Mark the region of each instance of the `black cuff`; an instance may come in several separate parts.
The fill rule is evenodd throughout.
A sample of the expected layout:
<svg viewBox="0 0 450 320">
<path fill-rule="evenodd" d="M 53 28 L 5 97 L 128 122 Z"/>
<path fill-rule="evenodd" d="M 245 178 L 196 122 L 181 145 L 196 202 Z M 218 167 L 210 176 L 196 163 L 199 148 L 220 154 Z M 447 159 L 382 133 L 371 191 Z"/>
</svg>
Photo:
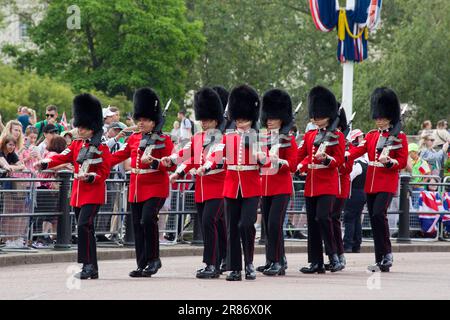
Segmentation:
<svg viewBox="0 0 450 320">
<path fill-rule="evenodd" d="M 322 162 L 323 165 L 328 166 L 331 162 L 332 160 L 329 158 L 325 158 Z"/>
<path fill-rule="evenodd" d="M 49 164 L 47 163 L 49 162 L 45 162 L 40 164 L 41 170 L 45 170 L 48 169 Z"/>
<path fill-rule="evenodd" d="M 178 176 L 181 178 L 182 178 L 187 174 L 183 171 L 179 171 L 181 172 L 177 172 Z"/>
<path fill-rule="evenodd" d="M 390 168 L 394 166 L 394 163 L 391 161 L 387 162 L 384 166 L 387 168 Z"/>
<path fill-rule="evenodd" d="M 95 176 L 91 175 L 89 175 L 85 181 L 87 183 L 93 183 L 95 180 Z"/>
<path fill-rule="evenodd" d="M 151 168 L 152 169 L 157 170 L 159 166 L 159 161 L 157 160 L 153 160 L 150 166 Z"/>
</svg>

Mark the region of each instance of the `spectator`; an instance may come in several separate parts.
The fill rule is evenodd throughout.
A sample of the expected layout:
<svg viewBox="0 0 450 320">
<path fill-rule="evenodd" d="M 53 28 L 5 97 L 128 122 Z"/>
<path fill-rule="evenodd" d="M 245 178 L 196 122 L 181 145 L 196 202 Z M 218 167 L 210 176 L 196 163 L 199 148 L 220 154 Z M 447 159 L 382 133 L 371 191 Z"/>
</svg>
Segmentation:
<svg viewBox="0 0 450 320">
<path fill-rule="evenodd" d="M 50 142 L 55 136 L 59 136 L 59 129 L 53 124 L 47 124 L 43 130 L 44 139 L 38 146 L 37 150 L 38 152 L 40 157 L 44 157 L 44 154 Z"/>
<path fill-rule="evenodd" d="M 346 203 L 344 209 L 344 223 L 345 229 L 343 243 L 344 241 L 344 249 L 345 253 L 359 253 L 362 241 L 362 213 L 366 200 L 366 196 L 364 189 L 368 165 L 368 158 L 366 154 L 355 160 L 353 166 L 350 176 L 351 182 L 351 190 L 350 197 Z M 349 138 L 352 146 L 358 146 L 364 139 L 364 135 L 362 131 L 358 129 L 350 131 Z"/>
<path fill-rule="evenodd" d="M 170 135 L 174 143 L 178 143 L 178 142 L 180 138 L 180 122 L 178 121 L 174 121 L 173 125 L 173 129 L 171 131 Z"/>
<path fill-rule="evenodd" d="M 26 199 L 23 192 L 9 192 L 3 194 L 3 213 L 0 220 L 0 234 L 5 235 L 2 241 L 13 240 L 12 247 L 17 241 L 20 242 L 19 247 L 24 247 L 24 238 L 26 238 L 27 230 L 29 219 L 20 217 L 4 217 L 9 214 L 13 214 L 26 212 L 25 207 Z M 16 145 L 16 139 L 11 135 L 6 135 L 2 137 L 0 144 L 0 167 L 7 171 L 9 175 L 13 174 L 16 171 L 20 171 L 26 168 L 20 163 L 18 155 L 15 153 Z M 11 182 L 2 184 L 2 189 L 16 189 L 16 184 Z M 6 245 L 10 245 L 7 241 Z"/>
<path fill-rule="evenodd" d="M 118 108 L 114 106 L 108 106 L 109 110 L 115 114 L 112 117 L 113 124 L 115 122 L 120 123 L 121 127 L 126 128 L 127 126 L 125 124 L 120 121 L 120 112 L 119 108 Z"/>
<path fill-rule="evenodd" d="M 435 141 L 433 147 L 437 149 L 441 149 L 445 143 L 450 142 L 450 134 L 448 130 L 448 122 L 445 120 L 441 120 L 437 122 L 437 127 L 434 133 Z"/>
<path fill-rule="evenodd" d="M 129 127 L 135 127 L 135 123 L 131 113 L 127 113 L 126 120 L 126 126 Z"/>
<path fill-rule="evenodd" d="M 19 153 L 19 158 L 21 162 L 25 165 L 26 169 L 31 170 L 29 171 L 34 171 L 34 163 L 38 157 L 38 153 L 36 144 L 37 140 L 38 130 L 36 127 L 30 126 L 25 130 L 25 145 L 23 149 Z"/>
<path fill-rule="evenodd" d="M 110 110 L 109 107 L 107 108 L 103 108 L 102 112 L 103 112 L 104 125 L 103 128 L 104 133 L 106 134 L 108 130 L 108 128 L 113 122 L 113 118 L 115 115 L 115 113 Z"/>
<path fill-rule="evenodd" d="M 19 151 L 23 148 L 24 144 L 24 135 L 22 130 L 22 126 L 20 122 L 16 120 L 11 120 L 9 121 L 8 121 L 5 127 L 0 136 L 0 143 L 4 138 L 4 137 L 8 135 L 12 135 L 16 141 L 16 150 Z"/>
<path fill-rule="evenodd" d="M 180 139 L 179 144 L 180 142 L 181 147 L 183 147 L 185 143 L 189 142 L 192 136 L 192 125 L 193 125 L 190 120 L 186 117 L 186 111 L 181 109 L 178 113 L 178 119 L 180 122 Z"/>
<path fill-rule="evenodd" d="M 72 131 L 65 131 L 61 133 L 61 136 L 65 139 L 67 146 L 70 146 L 72 142 L 74 139 Z"/>
<path fill-rule="evenodd" d="M 419 155 L 419 146 L 415 143 L 410 143 L 408 147 L 409 156 L 406 168 L 406 170 L 412 174 L 411 183 L 412 194 L 411 196 L 412 200 L 412 204 L 414 208 L 418 208 L 420 192 L 425 190 L 424 186 L 417 183 L 423 182 L 427 182 L 428 178 L 420 177 L 422 176 L 431 174 L 431 170 L 427 162 L 421 159 Z"/>
<path fill-rule="evenodd" d="M 34 109 L 28 108 L 27 109 L 27 113 L 29 117 L 29 121 L 32 126 L 34 126 L 36 124 L 37 120 L 36 111 Z"/>
<path fill-rule="evenodd" d="M 305 133 L 309 132 L 309 131 L 317 129 L 317 127 L 314 123 L 312 118 L 309 123 L 307 125 L 305 129 Z"/>
<path fill-rule="evenodd" d="M 424 136 L 423 141 L 423 147 L 420 153 L 420 157 L 424 160 L 427 161 L 431 168 L 431 175 L 442 175 L 442 169 L 444 165 L 444 160 L 449 147 L 449 142 L 447 142 L 443 145 L 441 150 L 437 151 L 433 148 L 435 141 L 434 135 L 429 134 Z"/>
<path fill-rule="evenodd" d="M 43 139 L 43 131 L 45 127 L 49 124 L 55 125 L 58 131 L 56 133 L 60 134 L 65 130 L 63 126 L 59 124 L 57 120 L 58 116 L 57 107 L 53 105 L 50 105 L 46 107 L 46 120 L 41 121 L 37 123 L 36 124 L 35 126 L 38 130 L 38 145 Z"/>
<path fill-rule="evenodd" d="M 429 120 L 427 120 L 422 123 L 421 130 L 420 129 L 418 133 L 422 138 L 422 136 L 432 134 L 433 132 L 432 126 L 432 122 Z"/>
<path fill-rule="evenodd" d="M 25 132 L 26 128 L 31 125 L 30 118 L 30 116 L 28 112 L 28 108 L 25 106 L 20 106 L 18 109 L 18 115 L 17 119 L 22 125 L 22 129 L 25 134 Z"/>
<path fill-rule="evenodd" d="M 40 213 L 57 211 L 58 195 L 59 194 L 49 190 L 59 190 L 59 184 L 55 182 L 41 182 L 36 193 L 36 208 L 35 212 Z M 53 243 L 54 239 L 53 234 L 56 234 L 57 218 L 53 216 L 45 216 L 34 224 L 38 225 L 42 220 L 42 233 L 44 236 L 38 238 L 32 245 L 35 248 L 46 248 L 48 245 Z M 60 136 L 56 135 L 50 139 L 43 154 L 43 158 L 49 158 L 64 151 L 67 147 L 66 140 Z M 52 172 L 41 172 L 36 175 L 40 178 L 51 179 L 56 179 L 56 173 Z M 54 168 L 51 170 L 73 170 L 72 164 L 64 164 Z"/>
</svg>

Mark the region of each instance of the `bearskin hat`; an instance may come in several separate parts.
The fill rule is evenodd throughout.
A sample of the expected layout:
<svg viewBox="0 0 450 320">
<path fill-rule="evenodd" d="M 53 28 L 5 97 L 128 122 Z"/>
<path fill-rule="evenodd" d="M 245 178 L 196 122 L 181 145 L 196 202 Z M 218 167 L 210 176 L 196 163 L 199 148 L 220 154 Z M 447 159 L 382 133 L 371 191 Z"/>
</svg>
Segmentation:
<svg viewBox="0 0 450 320">
<path fill-rule="evenodd" d="M 371 97 L 371 107 L 372 119 L 383 118 L 390 119 L 392 124 L 396 124 L 400 119 L 400 103 L 398 98 L 396 94 L 391 88 L 382 87 L 374 90 Z"/>
<path fill-rule="evenodd" d="M 289 95 L 286 91 L 279 89 L 273 89 L 268 91 L 264 94 L 262 102 L 261 121 L 262 125 L 267 126 L 267 119 L 278 119 L 282 120 L 283 125 L 291 123 L 293 119 L 292 103 L 291 99 Z"/>
<path fill-rule="evenodd" d="M 133 119 L 145 118 L 149 119 L 153 121 L 157 124 L 161 121 L 162 113 L 159 99 L 157 95 L 153 89 L 149 88 L 139 88 L 135 93 L 133 98 L 134 108 Z"/>
<path fill-rule="evenodd" d="M 216 91 L 220 98 L 222 103 L 222 105 L 224 109 L 225 110 L 228 103 L 229 95 L 229 93 L 224 87 L 220 86 L 215 86 L 211 88 L 215 91 Z"/>
<path fill-rule="evenodd" d="M 103 129 L 103 116 L 102 107 L 100 101 L 94 96 L 90 94 L 86 93 L 85 94 L 81 94 L 75 97 L 73 101 L 73 105 L 74 127 L 80 127 L 90 129 L 95 133 Z"/>
<path fill-rule="evenodd" d="M 210 88 L 203 88 L 195 93 L 194 100 L 194 104 L 196 120 L 205 120 L 210 119 L 217 120 L 219 125 L 224 119 L 223 116 L 224 112 L 222 103 L 220 98 L 216 91 Z"/>
<path fill-rule="evenodd" d="M 310 118 L 325 118 L 329 117 L 333 121 L 337 116 L 338 111 L 338 107 L 336 99 L 334 94 L 328 89 L 322 86 L 317 86 L 310 90 L 308 97 L 308 109 Z"/>
<path fill-rule="evenodd" d="M 231 119 L 235 120 L 240 119 L 252 120 L 254 124 L 259 119 L 260 109 L 260 102 L 258 94 L 255 89 L 250 86 L 246 85 L 242 85 L 234 88 L 231 92 L 229 98 L 229 111 Z"/>
</svg>

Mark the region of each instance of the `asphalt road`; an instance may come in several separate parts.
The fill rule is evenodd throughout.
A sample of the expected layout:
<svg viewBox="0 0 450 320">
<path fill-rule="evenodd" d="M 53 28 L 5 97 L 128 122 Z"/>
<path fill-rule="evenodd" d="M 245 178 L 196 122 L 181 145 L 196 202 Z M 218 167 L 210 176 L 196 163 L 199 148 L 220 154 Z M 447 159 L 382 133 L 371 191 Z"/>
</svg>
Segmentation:
<svg viewBox="0 0 450 320">
<path fill-rule="evenodd" d="M 79 270 L 79 264 L 62 263 L 16 266 L 0 268 L 0 286 L 2 293 L 1 299 L 127 299 L 200 300 L 219 299 L 230 300 L 253 299 L 261 300 L 336 299 L 450 299 L 450 253 L 395 253 L 394 258 L 394 266 L 389 273 L 367 273 L 366 268 L 373 260 L 373 254 L 369 253 L 347 254 L 347 266 L 344 271 L 332 274 L 328 272 L 324 275 L 304 275 L 297 270 L 306 264 L 306 254 L 291 254 L 287 255 L 289 266 L 286 276 L 278 277 L 269 277 L 258 274 L 256 281 L 227 282 L 225 276 L 212 280 L 200 280 L 195 278 L 195 271 L 202 266 L 200 256 L 162 258 L 163 268 L 152 278 L 130 279 L 127 273 L 135 267 L 135 260 L 100 261 L 100 278 L 96 280 L 80 281 L 70 276 Z M 255 266 L 264 262 L 264 255 L 255 255 Z"/>
</svg>

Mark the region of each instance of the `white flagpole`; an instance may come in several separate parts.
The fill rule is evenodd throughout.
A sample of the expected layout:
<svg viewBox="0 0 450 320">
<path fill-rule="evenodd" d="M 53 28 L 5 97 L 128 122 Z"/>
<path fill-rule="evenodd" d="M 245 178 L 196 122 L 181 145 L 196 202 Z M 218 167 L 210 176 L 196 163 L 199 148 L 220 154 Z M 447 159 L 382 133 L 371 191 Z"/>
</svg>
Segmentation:
<svg viewBox="0 0 450 320">
<path fill-rule="evenodd" d="M 342 101 L 342 105 L 345 111 L 346 115 L 351 115 L 353 112 L 352 106 L 353 98 L 352 93 L 353 95 L 353 85 L 354 65 L 354 61 L 347 61 L 342 64 L 343 66 L 343 72 Z M 350 10 L 354 9 L 355 5 L 355 0 L 347 0 L 346 5 L 346 10 Z"/>
</svg>

